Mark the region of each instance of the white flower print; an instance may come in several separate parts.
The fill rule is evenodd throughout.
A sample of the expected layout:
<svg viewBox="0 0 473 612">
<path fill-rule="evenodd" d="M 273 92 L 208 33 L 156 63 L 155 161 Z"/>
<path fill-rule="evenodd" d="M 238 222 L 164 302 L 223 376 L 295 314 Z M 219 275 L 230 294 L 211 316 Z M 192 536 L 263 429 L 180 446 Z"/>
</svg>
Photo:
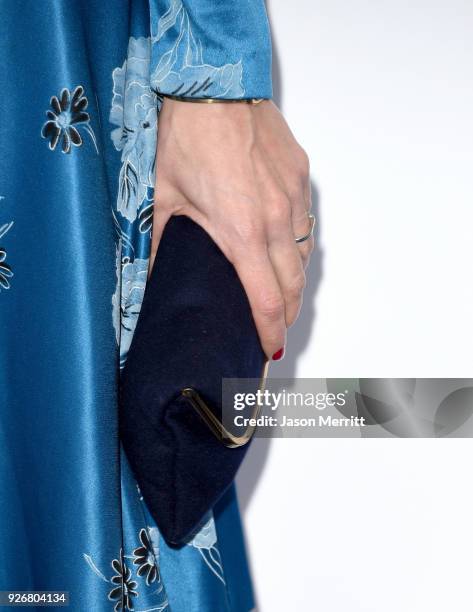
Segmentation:
<svg viewBox="0 0 473 612">
<path fill-rule="evenodd" d="M 123 368 L 131 343 L 133 335 L 137 322 L 146 285 L 148 269 L 148 259 L 142 259 L 138 258 L 132 261 L 126 256 L 121 261 L 118 253 L 117 258 L 117 281 L 116 290 L 112 298 L 113 312 L 113 322 L 116 334 L 117 342 L 120 348 L 120 363 Z"/>
<path fill-rule="evenodd" d="M 211 515 L 209 519 L 200 530 L 188 544 L 198 550 L 206 564 L 219 580 L 225 584 L 222 564 L 220 554 L 217 545 L 217 536 L 214 518 Z"/>
<path fill-rule="evenodd" d="M 148 188 L 154 188 L 156 135 L 157 125 L 157 97 L 150 87 L 149 71 L 150 63 L 150 39 L 145 37 L 135 38 L 131 37 L 129 41 L 128 55 L 121 68 L 116 68 L 113 72 L 113 97 L 110 115 L 110 122 L 118 127 L 112 131 L 111 136 L 116 149 L 122 152 L 121 158 L 122 164 L 119 180 L 119 187 L 117 199 L 117 209 L 130 223 L 136 219 L 138 210 L 147 197 Z"/>
</svg>

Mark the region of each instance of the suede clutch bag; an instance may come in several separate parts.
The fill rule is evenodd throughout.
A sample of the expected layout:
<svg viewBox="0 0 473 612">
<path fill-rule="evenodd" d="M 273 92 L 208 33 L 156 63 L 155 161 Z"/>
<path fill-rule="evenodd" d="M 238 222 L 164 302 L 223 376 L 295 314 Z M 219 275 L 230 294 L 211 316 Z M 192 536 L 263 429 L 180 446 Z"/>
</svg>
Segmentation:
<svg viewBox="0 0 473 612">
<path fill-rule="evenodd" d="M 120 405 L 120 434 L 124 449 L 147 506 L 167 543 L 173 546 L 184 545 L 198 529 L 208 513 L 232 482 L 244 457 L 255 428 L 251 426 L 236 432 L 225 426 L 223 410 L 233 406 L 222 406 L 222 382 L 223 378 L 264 380 L 267 361 L 261 346 L 247 297 L 234 268 L 206 232 L 186 216 L 175 216 L 170 219 L 163 233 L 152 272 L 147 284 L 140 314 L 121 380 Z"/>
</svg>

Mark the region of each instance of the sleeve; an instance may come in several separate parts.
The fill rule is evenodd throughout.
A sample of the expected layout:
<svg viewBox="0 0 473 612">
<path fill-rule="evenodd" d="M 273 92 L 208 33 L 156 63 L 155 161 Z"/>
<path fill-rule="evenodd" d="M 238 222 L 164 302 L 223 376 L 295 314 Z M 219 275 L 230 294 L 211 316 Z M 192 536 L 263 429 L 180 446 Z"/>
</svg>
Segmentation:
<svg viewBox="0 0 473 612">
<path fill-rule="evenodd" d="M 272 97 L 271 66 L 271 38 L 264 0 L 150 0 L 151 34 L 151 86 L 159 93 L 181 96 L 235 99 Z"/>
</svg>

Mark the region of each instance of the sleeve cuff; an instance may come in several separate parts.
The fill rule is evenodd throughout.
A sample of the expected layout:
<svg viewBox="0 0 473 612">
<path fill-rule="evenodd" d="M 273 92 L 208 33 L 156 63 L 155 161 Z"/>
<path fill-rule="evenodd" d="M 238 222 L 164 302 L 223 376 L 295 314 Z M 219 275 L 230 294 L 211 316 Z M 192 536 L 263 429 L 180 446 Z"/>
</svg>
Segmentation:
<svg viewBox="0 0 473 612">
<path fill-rule="evenodd" d="M 268 21 L 263 0 L 186 0 L 150 0 L 151 20 L 151 86 L 159 93 L 187 97 L 201 97 L 232 99 L 272 98 L 271 65 L 271 41 Z"/>
</svg>

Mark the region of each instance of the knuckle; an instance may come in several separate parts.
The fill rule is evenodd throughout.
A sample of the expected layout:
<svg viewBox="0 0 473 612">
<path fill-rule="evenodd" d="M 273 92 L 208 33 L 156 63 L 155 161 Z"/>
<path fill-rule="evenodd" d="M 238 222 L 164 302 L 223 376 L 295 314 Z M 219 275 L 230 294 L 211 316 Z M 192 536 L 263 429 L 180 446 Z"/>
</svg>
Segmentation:
<svg viewBox="0 0 473 612">
<path fill-rule="evenodd" d="M 278 225 L 285 226 L 290 223 L 291 217 L 291 207 L 289 198 L 283 193 L 279 193 L 272 198 L 271 206 L 270 215 L 272 223 Z"/>
<path fill-rule="evenodd" d="M 305 257 L 309 257 L 313 251 L 315 246 L 315 241 L 313 237 L 312 236 L 300 245 L 300 251 L 302 256 Z"/>
<path fill-rule="evenodd" d="M 261 315 L 269 322 L 274 322 L 278 321 L 284 317 L 284 302 L 281 296 L 269 295 L 265 295 L 261 300 L 258 307 Z"/>
<path fill-rule="evenodd" d="M 307 255 L 302 257 L 302 262 L 304 269 L 307 269 L 308 266 L 310 261 L 310 255 Z"/>
<path fill-rule="evenodd" d="M 290 299 L 299 301 L 305 288 L 306 284 L 306 278 L 304 273 L 300 272 L 297 276 L 292 279 L 286 290 L 287 295 Z"/>
<path fill-rule="evenodd" d="M 301 257 L 304 270 L 305 269 L 306 269 L 309 264 L 311 257 L 311 250 L 313 250 L 309 247 L 308 249 L 302 252 L 301 253 Z"/>
<path fill-rule="evenodd" d="M 237 240 L 242 244 L 246 244 L 248 243 L 253 244 L 262 241 L 263 231 L 261 224 L 254 219 L 248 218 L 246 219 L 242 219 L 234 226 L 234 230 L 236 234 Z"/>
<path fill-rule="evenodd" d="M 297 308 L 297 310 L 294 310 L 288 317 L 286 322 L 288 327 L 292 326 L 294 324 L 298 317 L 300 308 Z"/>
<path fill-rule="evenodd" d="M 303 176 L 308 176 L 310 173 L 310 160 L 308 155 L 306 151 L 301 147 L 300 147 L 298 155 L 298 166 Z"/>
<path fill-rule="evenodd" d="M 292 180 L 289 186 L 289 193 L 291 201 L 295 204 L 299 203 L 304 201 L 304 195 L 302 187 L 302 183 L 297 177 L 297 180 Z"/>
</svg>

